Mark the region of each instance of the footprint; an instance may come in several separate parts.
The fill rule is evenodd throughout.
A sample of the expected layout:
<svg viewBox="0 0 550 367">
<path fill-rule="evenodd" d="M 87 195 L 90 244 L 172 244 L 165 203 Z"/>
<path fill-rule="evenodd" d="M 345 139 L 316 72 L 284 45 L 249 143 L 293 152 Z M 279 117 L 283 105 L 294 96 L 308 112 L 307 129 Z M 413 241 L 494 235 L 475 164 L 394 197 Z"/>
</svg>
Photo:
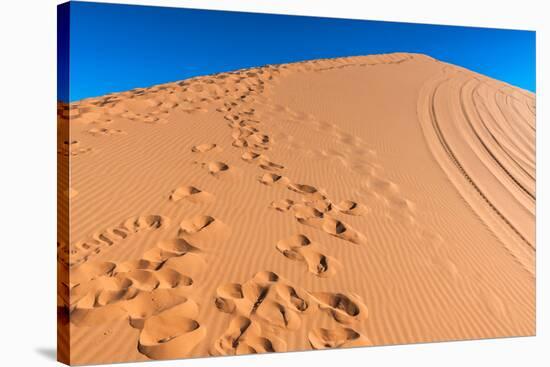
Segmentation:
<svg viewBox="0 0 550 367">
<path fill-rule="evenodd" d="M 258 153 L 256 153 L 252 151 L 246 151 L 246 152 L 242 154 L 241 158 L 245 161 L 247 162 L 251 162 L 261 157 L 262 155 Z"/>
<path fill-rule="evenodd" d="M 280 199 L 282 200 L 277 200 L 272 202 L 270 205 L 271 208 L 276 210 L 278 211 L 285 212 L 291 209 L 294 204 L 294 201 L 289 199 Z"/>
<path fill-rule="evenodd" d="M 369 339 L 358 332 L 350 328 L 340 327 L 330 329 L 322 328 L 315 328 L 308 333 L 308 339 L 311 346 L 315 349 L 341 348 L 365 346 L 371 345 Z"/>
<path fill-rule="evenodd" d="M 367 210 L 364 206 L 356 202 L 349 200 L 344 200 L 339 203 L 340 204 L 335 205 L 338 211 L 339 211 L 344 214 L 358 216 L 366 214 Z"/>
<path fill-rule="evenodd" d="M 290 190 L 306 196 L 308 199 L 323 200 L 327 198 L 327 197 L 325 193 L 310 185 L 302 184 L 291 183 L 288 185 L 288 189 Z"/>
<path fill-rule="evenodd" d="M 258 129 L 254 127 L 250 127 L 246 125 L 245 125 L 243 121 L 239 121 L 241 122 L 235 123 L 235 122 L 231 124 L 232 126 L 232 132 L 231 137 L 234 139 L 244 139 L 248 141 L 247 137 L 248 138 L 252 135 L 258 131 Z"/>
<path fill-rule="evenodd" d="M 252 143 L 247 140 L 246 141 L 246 146 L 251 147 L 257 150 L 262 150 L 266 151 L 270 150 L 270 145 L 268 144 L 260 144 L 252 142 Z"/>
<path fill-rule="evenodd" d="M 141 292 L 129 300 L 117 304 L 113 304 L 113 306 L 117 306 L 124 311 L 123 318 L 128 320 L 130 326 L 139 330 L 143 329 L 145 321 L 150 317 L 158 314 L 182 303 L 187 302 L 188 298 L 178 292 L 179 288 L 174 288 L 172 289 L 157 289 L 150 292 Z M 103 308 L 105 309 L 109 309 L 109 305 Z M 192 305 L 188 302 L 188 306 Z"/>
<path fill-rule="evenodd" d="M 185 199 L 193 203 L 201 203 L 210 201 L 213 199 L 213 195 L 205 191 L 203 191 L 193 186 L 182 186 L 173 191 L 170 196 L 170 200 L 176 202 Z"/>
<path fill-rule="evenodd" d="M 301 312 L 305 312 L 308 308 L 310 303 L 309 296 L 301 291 L 290 285 L 282 283 L 279 283 L 273 286 L 277 294 L 288 306 L 296 311 Z"/>
<path fill-rule="evenodd" d="M 296 304 L 299 297 L 295 291 L 291 293 L 292 287 L 287 285 L 284 289 L 285 282 L 275 273 L 268 271 L 263 271 L 254 275 L 254 277 L 243 284 L 233 283 L 218 287 L 215 302 L 216 307 L 221 311 L 250 318 L 262 324 L 285 329 L 297 329 L 301 323 L 298 314 L 306 310 L 307 306 L 301 308 Z M 277 287 L 284 287 L 278 290 Z"/>
<path fill-rule="evenodd" d="M 246 317 L 238 315 L 232 318 L 227 329 L 224 333 L 214 344 L 211 349 L 210 354 L 215 355 L 234 355 L 251 354 L 271 352 L 283 352 L 287 350 L 285 342 L 281 339 L 274 335 L 264 335 L 258 324 L 252 322 L 252 320 Z"/>
<path fill-rule="evenodd" d="M 277 243 L 276 248 L 280 252 L 286 257 L 292 260 L 304 262 L 306 265 L 309 272 L 319 277 L 327 277 L 335 274 L 337 265 L 337 261 L 331 257 L 324 255 L 319 252 L 314 250 L 315 246 L 305 235 L 299 234 L 290 237 Z"/>
<path fill-rule="evenodd" d="M 76 325 L 89 325 L 98 320 L 121 317 L 118 315 L 103 315 L 102 312 L 105 306 L 109 306 L 117 303 L 135 298 L 139 293 L 139 289 L 132 287 L 132 281 L 124 276 L 102 276 L 89 282 L 78 284 L 71 289 L 71 322 Z"/>
<path fill-rule="evenodd" d="M 78 241 L 70 246 L 64 245 L 58 249 L 58 257 L 64 263 L 72 267 L 79 265 L 87 261 L 92 257 L 101 252 L 103 248 L 112 246 L 132 235 L 144 231 L 150 231 L 168 227 L 170 222 L 168 218 L 158 215 L 145 215 L 147 216 L 132 217 L 120 224 L 95 233 L 88 239 Z"/>
<path fill-rule="evenodd" d="M 242 154 L 241 158 L 245 161 L 249 163 L 255 162 L 257 161 L 260 168 L 270 171 L 278 171 L 284 169 L 284 166 L 271 162 L 268 157 L 262 154 L 251 151 L 247 151 Z"/>
<path fill-rule="evenodd" d="M 99 128 L 93 128 L 91 129 L 86 132 L 93 136 L 101 136 L 120 135 L 124 135 L 127 133 L 126 132 L 120 129 Z"/>
<path fill-rule="evenodd" d="M 81 283 L 92 280 L 102 276 L 110 276 L 113 272 L 116 267 L 116 264 L 111 262 L 96 262 L 94 263 L 85 263 L 75 269 L 71 271 L 70 282 L 70 286 L 73 287 Z"/>
<path fill-rule="evenodd" d="M 146 319 L 142 330 L 139 336 L 138 347 L 139 352 L 152 359 L 169 359 L 180 358 L 190 356 L 193 349 L 206 337 L 206 328 L 200 325 L 196 319 L 199 313 L 199 308 L 197 304 L 190 300 L 187 301 Z"/>
<path fill-rule="evenodd" d="M 85 263 L 74 270 L 71 279 L 71 321 L 76 325 L 92 325 L 112 319 L 128 318 L 131 326 L 137 328 L 142 328 L 146 319 L 182 301 L 182 293 L 192 289 L 194 282 L 190 276 L 182 273 L 180 269 L 185 269 L 186 273 L 194 273 L 193 268 L 203 267 L 204 263 L 200 259 L 200 250 L 193 246 L 183 239 L 162 240 L 154 247 L 144 253 L 140 259 L 119 263 L 107 262 Z"/>
<path fill-rule="evenodd" d="M 298 330 L 301 324 L 301 319 L 297 312 L 278 302 L 270 299 L 263 301 L 262 306 L 257 309 L 254 315 L 259 318 L 268 325 L 284 329 L 293 330 Z"/>
<path fill-rule="evenodd" d="M 389 217 L 395 220 L 402 220 L 413 225 L 416 221 L 415 217 L 416 205 L 411 201 L 403 197 L 395 196 L 391 195 L 383 199 L 391 211 Z"/>
<path fill-rule="evenodd" d="M 311 207 L 324 214 L 329 212 L 332 210 L 333 206 L 330 200 L 326 199 L 320 199 L 318 200 L 313 200 L 305 201 L 305 205 Z"/>
<path fill-rule="evenodd" d="M 255 133 L 250 136 L 257 144 L 266 145 L 270 144 L 270 142 L 272 142 L 269 136 L 265 134 L 257 133 Z"/>
<path fill-rule="evenodd" d="M 293 207 L 295 217 L 298 222 L 316 227 L 320 225 L 322 218 L 324 218 L 324 213 L 316 208 L 303 204 L 295 204 Z"/>
<path fill-rule="evenodd" d="M 174 270 L 167 267 L 162 267 L 157 270 L 148 270 L 136 269 L 123 273 L 125 278 L 130 280 L 133 287 L 138 290 L 149 292 L 158 289 L 168 289 L 175 288 L 179 286 L 190 286 L 194 283 L 192 279 Z"/>
<path fill-rule="evenodd" d="M 398 195 L 400 192 L 399 186 L 393 182 L 381 178 L 375 177 L 371 177 L 366 183 L 366 187 L 377 193 L 382 194 L 391 194 Z"/>
<path fill-rule="evenodd" d="M 371 177 L 365 184 L 364 190 L 370 194 L 374 194 L 376 198 L 381 199 L 391 212 L 389 217 L 393 219 L 403 219 L 407 222 L 415 224 L 415 217 L 416 205 L 414 203 L 403 196 L 399 187 L 396 183 L 377 177 Z"/>
<path fill-rule="evenodd" d="M 267 270 L 263 271 L 261 271 L 255 274 L 252 280 L 255 282 L 262 284 L 272 284 L 277 282 L 282 279 L 275 273 L 271 271 Z"/>
<path fill-rule="evenodd" d="M 228 313 L 232 313 L 236 307 L 235 300 L 242 300 L 244 297 L 241 284 L 236 283 L 231 283 L 218 287 L 217 292 L 218 297 L 215 300 L 215 305 L 217 309 L 223 312 Z"/>
<path fill-rule="evenodd" d="M 326 312 L 339 324 L 352 324 L 367 318 L 367 309 L 358 296 L 327 292 L 317 292 L 309 293 L 294 286 L 274 272 L 268 271 L 261 271 L 242 284 L 232 283 L 217 287 L 215 305 L 221 311 L 230 315 L 229 325 L 225 332 L 215 341 L 209 352 L 213 355 L 232 355 L 286 350 L 286 344 L 279 338 L 284 332 L 299 329 L 301 325 L 301 317 L 307 313 Z M 308 333 L 309 343 L 316 349 L 369 345 L 368 339 L 349 326 L 337 326 L 331 329 L 315 328 Z M 311 242 L 305 236 L 297 235 L 286 240 L 287 243 L 301 247 L 311 246 Z M 319 307 L 309 307 L 315 304 Z"/>
<path fill-rule="evenodd" d="M 217 151 L 221 151 L 222 149 L 215 144 L 213 143 L 207 143 L 198 145 L 192 147 L 191 151 L 195 153 L 203 153 L 208 152 L 213 150 Z"/>
<path fill-rule="evenodd" d="M 324 217 L 322 225 L 322 230 L 331 235 L 342 239 L 356 244 L 361 244 L 366 242 L 364 235 L 358 232 L 349 226 L 338 220 L 334 218 L 330 217 Z"/>
<path fill-rule="evenodd" d="M 169 121 L 164 118 L 162 118 L 152 113 L 144 113 L 144 114 L 128 111 L 121 114 L 119 115 L 122 117 L 131 121 L 142 122 L 142 123 L 151 124 L 163 124 L 168 122 Z"/>
<path fill-rule="evenodd" d="M 118 265 L 116 269 L 150 269 L 157 270 L 161 267 L 165 266 L 175 269 L 184 269 L 190 274 L 195 274 L 197 269 L 200 269 L 204 262 L 200 259 L 201 250 L 187 242 L 185 239 L 177 238 L 178 239 L 165 240 L 158 242 L 155 247 L 147 251 L 143 254 L 142 258 L 137 261 L 123 263 Z"/>
<path fill-rule="evenodd" d="M 163 254 L 168 254 L 169 257 L 181 256 L 188 253 L 193 252 L 198 252 L 199 250 L 193 246 L 183 239 L 177 238 L 178 239 L 165 240 L 158 242 L 156 246 Z"/>
<path fill-rule="evenodd" d="M 159 312 L 167 305 L 166 301 L 161 302 L 162 292 L 171 292 L 191 287 L 193 282 L 191 278 L 171 268 L 163 267 L 158 270 L 134 270 L 126 272 L 118 272 L 111 275 L 105 275 L 85 283 L 78 284 L 71 289 L 71 322 L 78 326 L 90 326 L 111 320 L 128 318 L 131 326 L 140 328 L 145 318 Z M 177 299 L 177 295 L 172 295 L 166 300 L 174 303 Z M 155 298 L 158 301 L 152 302 Z"/>
<path fill-rule="evenodd" d="M 241 138 L 237 138 L 239 139 L 235 139 L 232 144 L 235 147 L 240 148 L 244 148 L 248 147 L 248 143 L 245 139 Z"/>
<path fill-rule="evenodd" d="M 358 296 L 348 296 L 340 293 L 320 292 L 312 292 L 311 295 L 319 304 L 320 309 L 324 310 L 329 313 L 334 320 L 343 324 L 348 324 L 357 321 L 366 319 L 368 316 L 368 312 L 366 307 Z"/>
<path fill-rule="evenodd" d="M 286 351 L 286 344 L 281 339 L 267 331 L 273 328 L 295 330 L 299 328 L 301 322 L 298 309 L 277 294 L 280 293 L 271 288 L 278 286 L 280 279 L 278 275 L 269 271 L 258 272 L 252 279 L 243 284 L 233 283 L 218 287 L 215 305 L 221 311 L 232 315 L 228 328 L 220 338 L 216 341 L 211 349 L 211 355 L 230 355 L 282 351 Z"/>
<path fill-rule="evenodd" d="M 91 152 L 94 150 L 91 148 L 82 148 L 80 142 L 76 140 L 72 140 L 74 141 L 64 141 L 61 149 L 57 152 L 66 156 L 76 156 Z"/>
<path fill-rule="evenodd" d="M 338 236 L 342 236 L 344 234 L 348 231 L 348 229 L 343 222 L 340 221 L 333 218 L 327 218 L 327 219 L 323 224 L 323 230 L 328 233 L 332 235 Z"/>
<path fill-rule="evenodd" d="M 289 254 L 285 254 L 286 250 L 288 250 L 293 254 L 295 250 L 311 245 L 311 242 L 308 237 L 302 234 L 297 234 L 283 240 L 280 240 L 277 244 L 277 249 L 282 252 L 288 257 L 292 259 L 299 260 L 298 258 L 293 257 Z"/>
<path fill-rule="evenodd" d="M 277 174 L 271 173 L 266 173 L 264 174 L 258 178 L 258 181 L 263 184 L 269 186 L 273 185 L 277 183 L 286 184 L 288 183 L 288 179 L 285 177 Z"/>
<path fill-rule="evenodd" d="M 209 173 L 213 176 L 218 177 L 220 174 L 229 170 L 229 166 L 223 162 L 215 161 L 214 162 L 202 163 L 202 166 L 207 169 Z"/>
<path fill-rule="evenodd" d="M 270 171 L 279 171 L 285 168 L 283 167 L 285 166 L 278 164 L 274 163 L 270 161 L 266 158 L 261 157 L 260 159 L 259 157 L 259 167 L 265 170 Z"/>
<path fill-rule="evenodd" d="M 293 183 L 288 186 L 289 189 L 296 192 L 304 194 L 313 194 L 318 192 L 318 190 L 314 187 L 309 185 L 303 184 L 295 184 Z"/>
<path fill-rule="evenodd" d="M 208 247 L 209 248 L 215 247 L 221 245 L 230 233 L 230 228 L 223 222 L 209 215 L 196 215 L 194 217 L 181 221 L 179 230 L 178 231 L 178 237 L 188 240 L 192 243 L 204 248 Z"/>
<path fill-rule="evenodd" d="M 252 322 L 249 318 L 242 316 L 237 316 L 232 318 L 227 329 L 224 333 L 213 345 L 210 352 L 211 355 L 237 355 L 240 343 L 244 341 L 244 335 L 251 327 L 256 328 L 255 333 L 261 333 L 257 325 L 252 326 Z"/>
<path fill-rule="evenodd" d="M 204 215 L 197 215 L 191 219 L 182 221 L 180 224 L 180 234 L 193 234 L 205 230 L 208 226 L 213 225 L 216 221 L 215 217 Z"/>
<path fill-rule="evenodd" d="M 146 216 L 140 216 L 135 218 L 131 218 L 127 220 L 124 224 L 124 228 L 129 230 L 131 232 L 136 233 L 145 230 L 158 229 L 169 224 L 169 218 L 158 215 L 148 215 Z"/>
<path fill-rule="evenodd" d="M 244 342 L 239 344 L 237 349 L 236 354 L 247 354 L 270 353 L 283 352 L 287 351 L 287 347 L 285 342 L 281 339 L 273 335 L 269 337 L 252 335 L 245 338 Z"/>
</svg>

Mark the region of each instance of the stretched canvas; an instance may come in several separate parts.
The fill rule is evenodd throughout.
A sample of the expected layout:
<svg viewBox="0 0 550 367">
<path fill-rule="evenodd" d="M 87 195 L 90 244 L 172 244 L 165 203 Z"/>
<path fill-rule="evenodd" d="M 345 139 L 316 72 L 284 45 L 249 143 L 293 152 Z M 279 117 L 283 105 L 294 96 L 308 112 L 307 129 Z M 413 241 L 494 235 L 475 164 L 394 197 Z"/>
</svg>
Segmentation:
<svg viewBox="0 0 550 367">
<path fill-rule="evenodd" d="M 58 6 L 58 360 L 68 364 L 87 364 L 312 350 L 535 335 L 535 31 L 511 30 L 79 2 L 69 2 Z"/>
</svg>

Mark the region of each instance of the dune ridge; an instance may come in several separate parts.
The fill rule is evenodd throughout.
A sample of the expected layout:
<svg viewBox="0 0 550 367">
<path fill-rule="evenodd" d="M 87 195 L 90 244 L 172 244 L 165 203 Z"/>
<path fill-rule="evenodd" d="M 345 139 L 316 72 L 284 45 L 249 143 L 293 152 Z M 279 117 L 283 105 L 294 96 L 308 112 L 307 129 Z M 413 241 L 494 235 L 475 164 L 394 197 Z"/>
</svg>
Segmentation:
<svg viewBox="0 0 550 367">
<path fill-rule="evenodd" d="M 70 132 L 59 141 L 58 155 L 71 164 L 70 178 L 60 189 L 71 208 L 61 207 L 70 224 L 58 246 L 58 266 L 62 279 L 57 306 L 70 330 L 60 345 L 70 350 L 70 362 L 77 364 L 288 351 L 526 335 L 535 333 L 535 139 L 535 95 L 424 55 L 397 53 L 318 60 L 259 67 L 201 77 L 78 101 L 59 111 L 70 118 Z"/>
</svg>

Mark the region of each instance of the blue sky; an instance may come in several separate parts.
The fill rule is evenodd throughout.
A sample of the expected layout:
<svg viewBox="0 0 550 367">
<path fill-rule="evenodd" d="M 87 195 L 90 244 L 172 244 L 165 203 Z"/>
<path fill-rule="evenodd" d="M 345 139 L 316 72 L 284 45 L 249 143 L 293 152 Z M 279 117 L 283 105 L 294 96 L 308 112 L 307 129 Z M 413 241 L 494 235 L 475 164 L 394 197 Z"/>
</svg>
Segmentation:
<svg viewBox="0 0 550 367">
<path fill-rule="evenodd" d="M 179 80 L 195 76 L 233 70 L 247 67 L 312 59 L 394 52 L 413 52 L 424 53 L 441 60 L 462 66 L 531 91 L 535 92 L 535 31 L 525 31 L 356 20 L 234 12 L 76 2 L 70 4 L 70 93 L 60 91 L 59 99 L 73 101 L 114 92 Z"/>
</svg>

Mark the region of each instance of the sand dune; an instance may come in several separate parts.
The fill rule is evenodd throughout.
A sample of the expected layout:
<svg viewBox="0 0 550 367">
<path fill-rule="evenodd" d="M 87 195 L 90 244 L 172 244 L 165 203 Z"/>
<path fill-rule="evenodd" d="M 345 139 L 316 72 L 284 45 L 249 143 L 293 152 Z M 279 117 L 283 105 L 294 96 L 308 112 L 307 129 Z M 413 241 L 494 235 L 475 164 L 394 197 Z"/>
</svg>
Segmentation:
<svg viewBox="0 0 550 367">
<path fill-rule="evenodd" d="M 211 75 L 59 105 L 59 211 L 60 218 L 58 252 L 60 354 L 75 364 L 288 351 L 528 335 L 535 334 L 535 95 L 464 69 L 419 54 L 391 54 L 321 60 L 261 67 Z"/>
</svg>

